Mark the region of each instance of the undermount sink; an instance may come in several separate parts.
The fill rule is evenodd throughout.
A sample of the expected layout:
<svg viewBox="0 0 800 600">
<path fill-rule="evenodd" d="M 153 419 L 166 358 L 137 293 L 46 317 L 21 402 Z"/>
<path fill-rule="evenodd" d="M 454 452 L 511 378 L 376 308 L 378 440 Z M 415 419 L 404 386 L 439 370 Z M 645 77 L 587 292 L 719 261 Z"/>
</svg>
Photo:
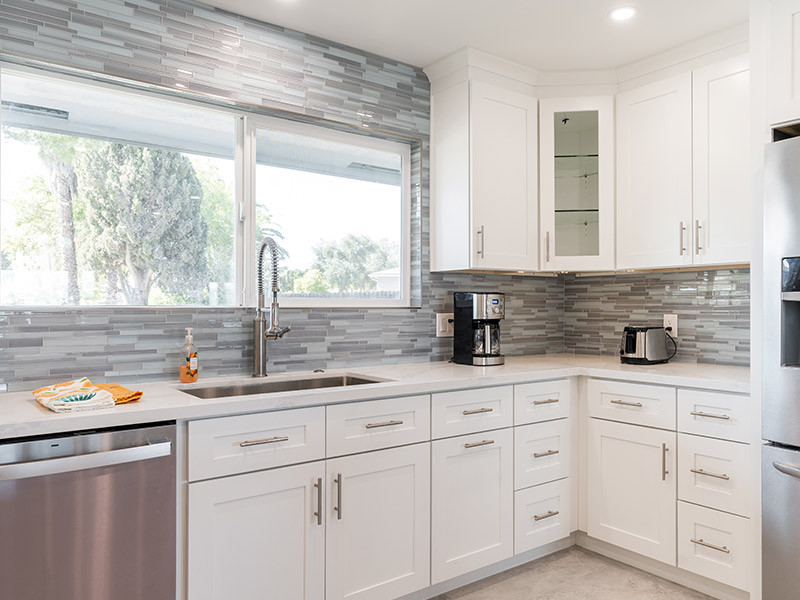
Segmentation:
<svg viewBox="0 0 800 600">
<path fill-rule="evenodd" d="M 306 378 L 262 381 L 232 385 L 202 387 L 180 390 L 186 393 L 202 399 L 211 399 L 227 397 L 281 392 L 361 385 L 382 382 L 386 380 L 350 375 L 311 377 Z"/>
</svg>

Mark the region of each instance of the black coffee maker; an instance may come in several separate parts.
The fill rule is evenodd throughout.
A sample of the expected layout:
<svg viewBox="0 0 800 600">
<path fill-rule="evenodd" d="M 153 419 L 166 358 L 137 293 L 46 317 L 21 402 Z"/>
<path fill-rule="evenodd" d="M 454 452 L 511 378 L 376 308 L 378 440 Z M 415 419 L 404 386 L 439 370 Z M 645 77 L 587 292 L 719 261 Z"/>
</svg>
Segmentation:
<svg viewBox="0 0 800 600">
<path fill-rule="evenodd" d="M 500 340 L 499 321 L 504 318 L 505 308 L 504 293 L 454 292 L 454 363 L 481 366 L 500 365 L 504 364 L 504 357 L 500 352 Z"/>
</svg>

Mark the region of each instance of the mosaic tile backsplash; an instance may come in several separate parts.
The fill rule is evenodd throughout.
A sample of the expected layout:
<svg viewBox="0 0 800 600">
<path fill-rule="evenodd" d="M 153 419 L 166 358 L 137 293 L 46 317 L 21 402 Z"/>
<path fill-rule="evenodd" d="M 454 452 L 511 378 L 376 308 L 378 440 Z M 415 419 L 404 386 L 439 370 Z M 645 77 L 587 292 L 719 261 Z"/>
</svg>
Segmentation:
<svg viewBox="0 0 800 600">
<path fill-rule="evenodd" d="M 259 22 L 185 0 L 0 0 L 0 58 L 70 67 L 213 96 L 275 110 L 284 110 L 412 139 L 412 181 L 416 182 L 412 218 L 412 295 L 416 309 L 282 310 L 281 321 L 293 328 L 286 338 L 268 344 L 270 372 L 370 364 L 449 359 L 452 351 L 450 338 L 434 338 L 434 312 L 451 311 L 453 290 L 498 290 L 508 293 L 507 318 L 502 327 L 503 352 L 509 355 L 570 352 L 615 354 L 622 325 L 632 322 L 658 322 L 664 312 L 678 312 L 681 343 L 680 360 L 740 364 L 749 363 L 749 271 L 725 270 L 691 273 L 580 278 L 572 276 L 536 277 L 429 273 L 428 151 L 430 108 L 429 81 L 419 68 L 283 28 Z M 204 377 L 250 373 L 252 358 L 251 309 L 126 308 L 0 310 L 0 391 L 22 390 L 83 374 L 99 381 L 133 382 L 176 378 L 185 327 L 194 327 Z"/>
</svg>

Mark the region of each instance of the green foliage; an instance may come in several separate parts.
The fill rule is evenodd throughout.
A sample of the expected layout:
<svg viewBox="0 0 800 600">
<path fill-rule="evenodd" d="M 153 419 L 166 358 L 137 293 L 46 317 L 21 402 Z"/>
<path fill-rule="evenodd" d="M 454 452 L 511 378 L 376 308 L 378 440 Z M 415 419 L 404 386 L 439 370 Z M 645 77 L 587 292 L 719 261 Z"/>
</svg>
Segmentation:
<svg viewBox="0 0 800 600">
<path fill-rule="evenodd" d="M 233 224 L 234 192 L 220 175 L 217 166 L 198 158 L 191 161 L 203 190 L 203 201 L 201 205 L 201 213 L 208 227 L 206 254 L 210 281 L 223 285 L 233 283 L 234 275 L 233 269 L 235 245 Z"/>
<path fill-rule="evenodd" d="M 324 274 L 317 269 L 312 268 L 307 271 L 293 283 L 294 292 L 303 294 L 322 293 L 326 293 L 330 291 L 329 286 Z"/>
<path fill-rule="evenodd" d="M 340 240 L 332 242 L 323 242 L 314 248 L 315 260 L 312 267 L 322 273 L 330 288 L 335 291 L 344 292 L 376 290 L 377 283 L 370 278 L 368 274 L 398 266 L 398 251 L 396 246 L 384 240 L 376 241 L 364 235 L 349 234 Z"/>
<path fill-rule="evenodd" d="M 14 263 L 22 268 L 34 270 L 58 270 L 62 268 L 62 262 L 58 236 L 59 224 L 57 203 L 47 184 L 40 176 L 28 179 L 23 196 L 12 197 L 6 200 L 14 209 L 15 217 L 12 222 L 3 222 L 2 236 L 4 253 L 9 264 Z"/>
</svg>

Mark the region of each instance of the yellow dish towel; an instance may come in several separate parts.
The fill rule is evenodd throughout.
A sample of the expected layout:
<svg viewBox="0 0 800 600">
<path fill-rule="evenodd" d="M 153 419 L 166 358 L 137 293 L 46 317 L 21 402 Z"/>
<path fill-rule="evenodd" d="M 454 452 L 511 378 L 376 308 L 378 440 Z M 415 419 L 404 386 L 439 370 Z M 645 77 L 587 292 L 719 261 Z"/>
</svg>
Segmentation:
<svg viewBox="0 0 800 600">
<path fill-rule="evenodd" d="M 109 384 L 94 384 L 98 388 L 110 392 L 114 398 L 115 404 L 120 404 L 138 401 L 144 393 L 140 391 L 133 391 L 124 387 L 117 383 L 111 383 Z"/>
<path fill-rule="evenodd" d="M 87 377 L 37 389 L 32 392 L 39 403 L 43 406 L 55 412 L 73 412 L 109 408 L 118 404 L 137 401 L 141 398 L 142 392 L 134 392 L 117 384 L 93 384 Z"/>
</svg>

